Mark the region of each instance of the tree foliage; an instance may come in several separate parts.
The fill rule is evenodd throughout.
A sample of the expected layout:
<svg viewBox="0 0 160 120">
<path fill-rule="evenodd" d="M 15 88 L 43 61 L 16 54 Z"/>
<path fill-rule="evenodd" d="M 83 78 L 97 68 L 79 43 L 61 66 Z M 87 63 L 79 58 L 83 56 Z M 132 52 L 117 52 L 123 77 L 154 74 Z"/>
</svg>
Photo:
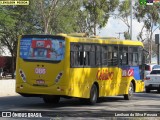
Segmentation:
<svg viewBox="0 0 160 120">
<path fill-rule="evenodd" d="M 24 34 L 32 34 L 37 32 L 37 27 L 36 23 L 37 23 L 34 19 L 35 15 L 32 10 L 33 10 L 32 6 L 1 6 L 0 9 L 1 9 L 0 12 L 0 43 L 2 46 L 0 47 L 4 47 L 8 49 L 12 57 L 12 78 L 14 75 L 15 65 L 15 61 L 17 50 L 17 44 L 18 36 Z"/>
<path fill-rule="evenodd" d="M 139 34 L 138 37 L 139 40 L 143 41 L 147 40 L 148 42 L 148 47 L 147 47 L 149 52 L 150 58 L 149 62 L 150 61 L 151 63 L 152 53 L 153 55 L 152 50 L 152 48 L 153 34 L 156 29 L 160 28 L 160 6 L 157 4 L 152 5 L 144 6 L 139 5 L 139 3 L 135 3 L 135 7 L 134 9 L 135 13 L 134 13 L 136 18 L 138 22 L 143 22 L 144 24 L 144 26 L 143 25 L 142 29 Z M 143 38 L 143 33 L 144 28 L 147 30 L 145 31 L 147 35 L 144 36 L 147 38 Z"/>
<path fill-rule="evenodd" d="M 93 31 L 89 31 L 92 32 L 95 36 L 96 34 L 96 29 L 97 27 L 100 28 L 104 27 L 106 25 L 110 15 L 110 13 L 114 11 L 118 5 L 119 4 L 119 0 L 83 0 L 83 3 L 84 11 L 86 11 L 88 15 L 87 20 L 88 21 L 87 24 L 88 22 L 87 26 Z"/>
<path fill-rule="evenodd" d="M 129 18 L 131 9 L 130 8 L 130 2 L 132 1 L 128 0 L 124 0 L 126 1 L 122 1 L 119 6 L 118 9 L 119 14 L 115 16 L 118 18 L 122 21 L 124 22 L 127 27 L 127 31 L 124 32 L 124 38 L 127 39 L 131 39 L 130 33 L 130 29 Z"/>
</svg>

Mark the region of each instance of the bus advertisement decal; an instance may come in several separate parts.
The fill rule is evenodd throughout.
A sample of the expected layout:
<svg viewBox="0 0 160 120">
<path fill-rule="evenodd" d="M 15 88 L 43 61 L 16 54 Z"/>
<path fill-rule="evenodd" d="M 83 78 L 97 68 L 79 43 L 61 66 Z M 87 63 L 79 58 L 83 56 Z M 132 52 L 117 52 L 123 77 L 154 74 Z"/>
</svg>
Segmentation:
<svg viewBox="0 0 160 120">
<path fill-rule="evenodd" d="M 97 75 L 96 76 L 97 80 L 112 80 L 114 75 L 114 72 L 109 72 L 107 69 L 105 70 L 100 71 L 102 70 L 98 70 Z"/>
<path fill-rule="evenodd" d="M 134 76 L 134 69 L 126 69 L 122 70 L 122 77 L 127 77 Z"/>
</svg>

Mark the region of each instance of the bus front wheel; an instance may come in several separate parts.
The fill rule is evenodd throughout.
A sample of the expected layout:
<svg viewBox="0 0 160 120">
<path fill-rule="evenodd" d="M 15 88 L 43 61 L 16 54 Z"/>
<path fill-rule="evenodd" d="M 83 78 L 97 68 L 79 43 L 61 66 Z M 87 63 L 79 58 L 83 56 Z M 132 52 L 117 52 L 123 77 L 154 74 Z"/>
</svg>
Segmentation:
<svg viewBox="0 0 160 120">
<path fill-rule="evenodd" d="M 60 99 L 60 96 L 53 96 L 49 95 L 51 96 L 43 96 L 43 101 L 46 103 L 55 103 L 53 104 L 59 103 Z"/>
<path fill-rule="evenodd" d="M 127 100 L 131 100 L 133 97 L 134 90 L 133 83 L 131 82 L 129 87 L 128 94 L 124 94 L 124 99 Z"/>
</svg>

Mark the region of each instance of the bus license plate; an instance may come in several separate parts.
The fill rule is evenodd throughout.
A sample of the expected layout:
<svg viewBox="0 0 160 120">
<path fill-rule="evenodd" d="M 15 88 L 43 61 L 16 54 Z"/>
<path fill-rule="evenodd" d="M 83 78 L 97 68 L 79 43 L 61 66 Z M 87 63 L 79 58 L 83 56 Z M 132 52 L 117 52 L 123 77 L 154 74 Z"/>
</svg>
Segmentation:
<svg viewBox="0 0 160 120">
<path fill-rule="evenodd" d="M 40 85 L 46 84 L 45 83 L 45 81 L 43 80 L 36 80 L 36 83 Z"/>
</svg>

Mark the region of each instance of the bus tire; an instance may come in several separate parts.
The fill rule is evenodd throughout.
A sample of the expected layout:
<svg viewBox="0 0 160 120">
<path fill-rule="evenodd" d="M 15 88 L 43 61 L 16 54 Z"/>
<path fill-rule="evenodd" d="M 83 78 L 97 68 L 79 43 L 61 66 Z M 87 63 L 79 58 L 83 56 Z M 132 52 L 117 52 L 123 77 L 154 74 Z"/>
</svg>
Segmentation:
<svg viewBox="0 0 160 120">
<path fill-rule="evenodd" d="M 133 98 L 134 88 L 133 83 L 131 82 L 128 90 L 128 94 L 124 94 L 124 99 L 127 100 L 131 100 Z"/>
<path fill-rule="evenodd" d="M 90 97 L 86 99 L 87 98 L 81 98 L 79 99 L 82 104 L 86 104 L 93 105 L 97 102 L 98 96 L 98 90 L 96 85 L 94 84 L 93 84 L 90 91 Z"/>
<path fill-rule="evenodd" d="M 60 99 L 60 96 L 43 96 L 43 99 L 44 103 L 55 103 L 53 104 L 59 103 Z"/>
<path fill-rule="evenodd" d="M 96 85 L 94 84 L 93 84 L 90 91 L 90 99 L 89 97 L 88 101 L 90 105 L 94 105 L 97 101 L 98 97 L 98 90 Z"/>
</svg>

